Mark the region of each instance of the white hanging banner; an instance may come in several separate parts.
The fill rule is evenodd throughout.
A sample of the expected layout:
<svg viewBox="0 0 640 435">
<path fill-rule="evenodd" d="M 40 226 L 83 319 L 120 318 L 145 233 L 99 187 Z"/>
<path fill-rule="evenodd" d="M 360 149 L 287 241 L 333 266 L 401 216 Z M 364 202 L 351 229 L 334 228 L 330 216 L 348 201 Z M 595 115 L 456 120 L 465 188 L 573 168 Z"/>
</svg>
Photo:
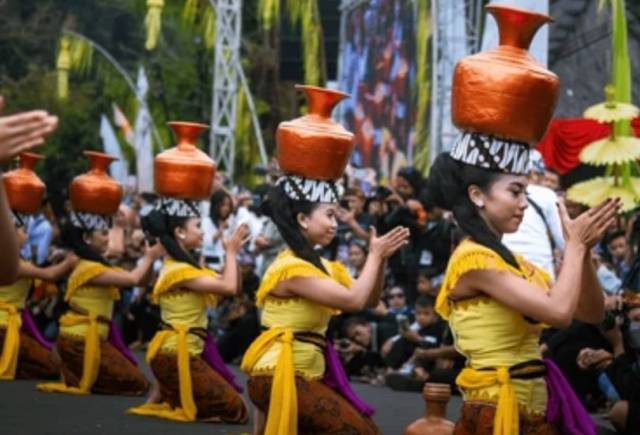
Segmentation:
<svg viewBox="0 0 640 435">
<path fill-rule="evenodd" d="M 100 134 L 103 144 L 103 148 L 105 153 L 112 155 L 118 158 L 119 160 L 113 162 L 109 167 L 109 172 L 111 176 L 124 186 L 127 182 L 128 176 L 128 163 L 122 151 L 115 132 L 106 115 L 102 114 L 101 117 L 100 130 Z"/>
<path fill-rule="evenodd" d="M 548 59 L 548 44 L 549 24 L 544 24 L 537 32 L 529 49 L 532 56 L 540 63 L 546 67 Z M 502 5 L 506 5 L 529 10 L 548 15 L 549 11 L 549 4 L 548 0 L 501 0 L 497 1 L 492 1 L 491 4 Z M 496 21 L 488 13 L 485 19 L 485 27 L 482 42 L 482 50 L 488 50 L 498 46 L 499 39 Z"/>
<path fill-rule="evenodd" d="M 136 151 L 136 165 L 138 185 L 138 192 L 152 192 L 154 188 L 153 173 L 153 148 L 151 134 L 151 117 L 146 107 L 141 105 L 136 118 L 134 129 L 134 147 Z M 140 97 L 144 99 L 148 90 L 148 83 L 144 68 L 140 67 L 138 75 L 137 86 Z"/>
</svg>

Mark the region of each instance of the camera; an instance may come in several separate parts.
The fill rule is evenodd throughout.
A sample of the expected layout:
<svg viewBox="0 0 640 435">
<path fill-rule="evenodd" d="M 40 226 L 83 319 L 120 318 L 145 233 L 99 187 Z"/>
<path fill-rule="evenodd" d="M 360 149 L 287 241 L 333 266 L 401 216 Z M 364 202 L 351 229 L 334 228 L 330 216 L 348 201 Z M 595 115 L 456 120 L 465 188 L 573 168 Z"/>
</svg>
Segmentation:
<svg viewBox="0 0 640 435">
<path fill-rule="evenodd" d="M 336 344 L 337 344 L 338 348 L 344 350 L 348 349 L 351 345 L 351 343 L 349 339 L 345 338 L 341 339 L 339 339 Z"/>
<path fill-rule="evenodd" d="M 396 317 L 397 325 L 398 325 L 398 329 L 400 332 L 404 332 L 408 330 L 409 330 L 410 326 L 408 317 L 404 315 L 400 314 L 399 313 Z"/>
</svg>

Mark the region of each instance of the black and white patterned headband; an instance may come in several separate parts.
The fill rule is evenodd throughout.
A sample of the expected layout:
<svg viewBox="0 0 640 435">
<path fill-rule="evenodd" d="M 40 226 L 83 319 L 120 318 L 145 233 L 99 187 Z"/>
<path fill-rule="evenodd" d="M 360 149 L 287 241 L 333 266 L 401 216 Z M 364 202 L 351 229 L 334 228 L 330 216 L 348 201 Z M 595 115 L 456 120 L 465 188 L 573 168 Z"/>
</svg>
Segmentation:
<svg viewBox="0 0 640 435">
<path fill-rule="evenodd" d="M 288 197 L 294 200 L 301 201 L 329 203 L 337 203 L 345 191 L 340 181 L 331 181 L 319 180 L 289 175 L 285 175 L 277 180 L 276 185 L 282 186 L 285 193 Z"/>
<path fill-rule="evenodd" d="M 459 136 L 454 144 L 450 154 L 452 158 L 461 162 L 493 171 L 525 175 L 529 173 L 530 165 L 530 160 L 529 155 L 531 151 L 529 145 L 525 143 L 506 140 L 489 135 L 464 132 Z"/>
<path fill-rule="evenodd" d="M 28 215 L 16 211 L 12 209 L 11 211 L 12 211 L 11 215 L 13 222 L 16 227 L 22 227 L 26 226 Z"/>
<path fill-rule="evenodd" d="M 111 229 L 112 220 L 111 216 L 107 216 L 103 215 L 86 212 L 80 212 L 72 211 L 70 214 L 70 219 L 73 226 L 86 231 L 99 231 Z"/>
<path fill-rule="evenodd" d="M 164 214 L 169 216 L 185 218 L 195 217 L 199 217 L 200 213 L 197 201 L 160 196 L 155 203 L 154 208 Z"/>
</svg>

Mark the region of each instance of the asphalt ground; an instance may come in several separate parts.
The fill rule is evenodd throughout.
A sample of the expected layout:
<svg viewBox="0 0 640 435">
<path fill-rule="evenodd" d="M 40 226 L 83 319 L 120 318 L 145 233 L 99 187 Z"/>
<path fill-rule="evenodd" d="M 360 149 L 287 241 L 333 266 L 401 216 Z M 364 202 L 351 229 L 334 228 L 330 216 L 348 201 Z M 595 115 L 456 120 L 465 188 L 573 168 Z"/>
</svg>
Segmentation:
<svg viewBox="0 0 640 435">
<path fill-rule="evenodd" d="M 37 392 L 35 386 L 37 381 L 0 382 L 0 435 L 26 435 L 109 434 L 119 435 L 126 434 L 194 434 L 251 434 L 252 423 L 243 426 L 206 423 L 182 423 L 147 417 L 125 415 L 126 409 L 144 402 L 144 397 L 131 397 L 96 395 L 86 396 Z M 361 384 L 353 384 L 355 391 L 377 410 L 374 419 L 384 434 L 402 434 L 406 426 L 416 419 L 424 415 L 425 405 L 420 394 L 411 392 L 397 392 L 385 387 L 379 387 Z M 448 406 L 448 418 L 454 421 L 458 418 L 461 402 L 460 396 L 453 396 Z M 246 376 L 235 367 L 232 367 L 241 383 L 245 383 Z M 604 429 L 604 423 L 600 420 L 600 434 L 614 433 Z M 149 368 L 143 365 L 143 370 L 149 375 Z"/>
</svg>

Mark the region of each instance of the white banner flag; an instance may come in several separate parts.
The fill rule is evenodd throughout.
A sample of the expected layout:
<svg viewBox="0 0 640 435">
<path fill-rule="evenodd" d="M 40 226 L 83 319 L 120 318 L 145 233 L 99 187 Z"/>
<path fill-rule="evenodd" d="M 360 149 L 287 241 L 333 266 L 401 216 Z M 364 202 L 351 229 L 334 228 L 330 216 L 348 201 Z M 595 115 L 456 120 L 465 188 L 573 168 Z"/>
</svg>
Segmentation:
<svg viewBox="0 0 640 435">
<path fill-rule="evenodd" d="M 153 171 L 153 151 L 151 125 L 151 117 L 145 106 L 140 105 L 136 119 L 134 130 L 134 147 L 136 151 L 136 163 L 138 186 L 138 192 L 152 192 L 154 188 Z M 138 75 L 137 86 L 139 95 L 144 99 L 148 90 L 148 81 L 143 67 L 140 67 Z"/>
<path fill-rule="evenodd" d="M 127 182 L 128 176 L 128 163 L 122 151 L 115 132 L 106 115 L 102 114 L 101 117 L 100 130 L 100 134 L 103 144 L 103 148 L 105 153 L 112 155 L 120 159 L 111 163 L 109 170 L 111 176 L 124 186 Z"/>
</svg>

